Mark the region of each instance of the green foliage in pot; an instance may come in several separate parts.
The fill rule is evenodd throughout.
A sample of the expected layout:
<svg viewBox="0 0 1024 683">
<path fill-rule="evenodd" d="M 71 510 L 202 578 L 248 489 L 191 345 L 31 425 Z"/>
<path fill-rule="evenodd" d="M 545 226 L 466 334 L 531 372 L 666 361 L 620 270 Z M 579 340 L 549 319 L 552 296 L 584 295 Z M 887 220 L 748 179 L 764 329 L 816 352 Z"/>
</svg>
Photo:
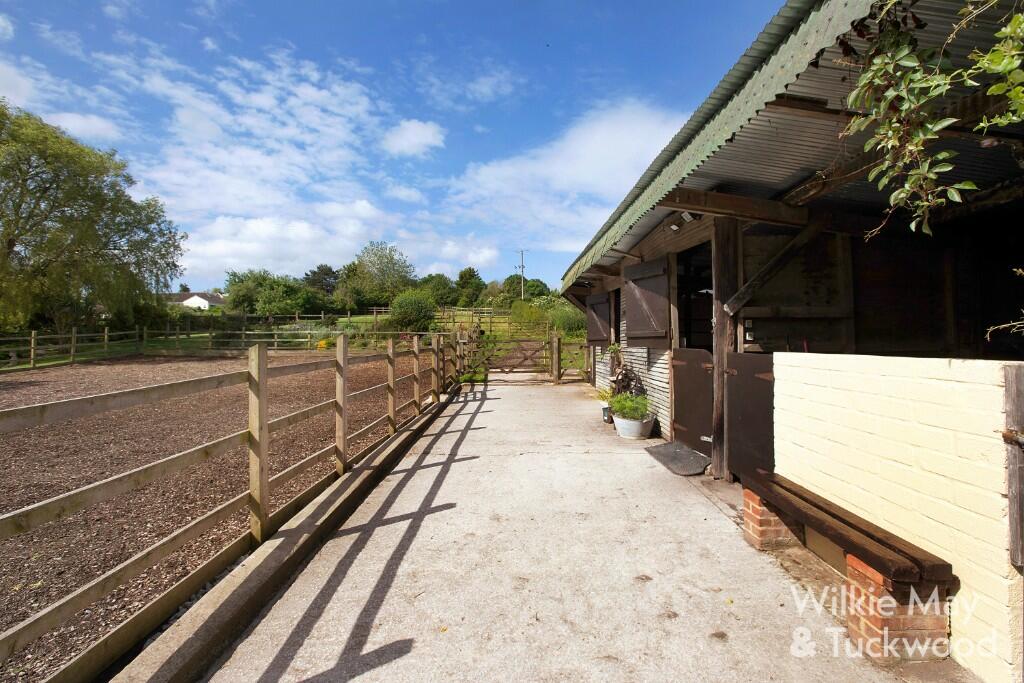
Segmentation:
<svg viewBox="0 0 1024 683">
<path fill-rule="evenodd" d="M 639 396 L 626 393 L 622 393 L 612 397 L 609 403 L 612 413 L 619 417 L 632 420 L 645 420 L 650 414 L 648 399 L 646 396 Z"/>
<path fill-rule="evenodd" d="M 597 391 L 597 397 L 599 401 L 606 404 L 610 404 L 612 398 L 614 394 L 611 388 L 604 388 Z"/>
</svg>

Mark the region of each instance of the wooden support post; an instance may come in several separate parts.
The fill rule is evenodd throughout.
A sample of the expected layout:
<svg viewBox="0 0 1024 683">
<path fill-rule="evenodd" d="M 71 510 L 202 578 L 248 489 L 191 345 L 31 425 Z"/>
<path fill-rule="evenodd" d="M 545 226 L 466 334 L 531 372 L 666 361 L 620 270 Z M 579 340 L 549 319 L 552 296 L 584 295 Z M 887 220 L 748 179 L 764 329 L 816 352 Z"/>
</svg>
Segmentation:
<svg viewBox="0 0 1024 683">
<path fill-rule="evenodd" d="M 142 345 L 140 350 L 144 350 L 145 346 L 148 341 L 148 327 L 143 327 Z"/>
<path fill-rule="evenodd" d="M 325 313 L 322 309 L 320 316 L 320 318 L 321 322 L 325 321 Z"/>
<path fill-rule="evenodd" d="M 431 350 L 432 356 L 431 391 L 432 403 L 439 403 L 440 399 L 441 378 L 440 373 L 440 345 L 441 335 L 435 334 L 432 337 Z"/>
<path fill-rule="evenodd" d="M 376 332 L 378 328 L 378 311 L 375 307 L 373 310 L 373 331 Z"/>
<path fill-rule="evenodd" d="M 135 334 L 134 339 L 137 351 L 142 351 L 142 338 L 140 335 L 140 326 L 136 325 L 135 328 Z"/>
<path fill-rule="evenodd" d="M 561 340 L 557 332 L 551 338 L 551 356 L 552 378 L 554 384 L 560 384 L 562 370 L 561 369 Z"/>
<path fill-rule="evenodd" d="M 739 225 L 735 218 L 716 217 L 713 224 L 712 245 L 713 323 L 713 366 L 712 455 L 711 472 L 715 479 L 729 478 L 728 452 L 726 448 L 725 423 L 726 359 L 729 352 L 735 350 L 736 344 L 735 318 L 726 311 L 725 304 L 735 294 L 737 287 L 737 248 Z"/>
<path fill-rule="evenodd" d="M 186 338 L 189 339 L 191 338 L 191 315 L 186 317 L 185 334 Z"/>
<path fill-rule="evenodd" d="M 37 331 L 32 329 L 30 337 L 30 368 L 36 368 L 37 341 Z"/>
<path fill-rule="evenodd" d="M 273 346 L 274 350 L 278 348 L 278 333 L 276 329 L 272 332 Z"/>
<path fill-rule="evenodd" d="M 394 434 L 397 430 L 396 408 L 397 404 L 396 389 L 396 366 L 394 336 L 389 336 L 386 343 L 387 353 L 387 421 L 389 434 Z"/>
<path fill-rule="evenodd" d="M 70 346 L 69 354 L 70 358 L 69 361 L 72 365 L 75 361 L 77 340 L 77 327 L 73 327 L 71 331 Z"/>
<path fill-rule="evenodd" d="M 267 406 L 267 349 L 265 343 L 258 343 L 248 349 L 248 438 L 250 526 L 252 535 L 258 544 L 264 542 L 268 534 L 269 509 L 270 503 L 268 449 L 270 440 Z"/>
<path fill-rule="evenodd" d="M 104 353 L 109 352 L 109 327 L 105 326 L 103 330 L 103 349 Z"/>
<path fill-rule="evenodd" d="M 420 355 L 420 335 L 414 335 L 412 340 L 413 348 L 413 372 L 414 410 L 416 415 L 420 415 L 422 411 L 422 407 L 420 398 L 421 390 L 420 374 L 421 370 Z"/>
<path fill-rule="evenodd" d="M 348 338 L 345 333 L 336 338 L 336 356 L 335 375 L 336 381 L 335 404 L 335 464 L 338 474 L 344 474 L 348 467 L 348 421 L 346 400 L 347 394 Z"/>
<path fill-rule="evenodd" d="M 180 325 L 176 324 L 175 327 L 175 348 L 180 350 Z"/>
<path fill-rule="evenodd" d="M 307 351 L 311 351 L 313 347 L 312 344 L 312 335 L 310 330 L 307 330 L 306 341 L 306 347 Z"/>
</svg>

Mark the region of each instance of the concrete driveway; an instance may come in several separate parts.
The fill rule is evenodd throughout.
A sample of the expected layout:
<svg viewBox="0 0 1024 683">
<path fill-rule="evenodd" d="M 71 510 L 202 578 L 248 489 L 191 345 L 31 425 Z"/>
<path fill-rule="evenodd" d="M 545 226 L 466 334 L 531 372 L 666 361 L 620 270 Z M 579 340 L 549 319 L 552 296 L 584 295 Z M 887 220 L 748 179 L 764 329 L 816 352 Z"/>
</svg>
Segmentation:
<svg viewBox="0 0 1024 683">
<path fill-rule="evenodd" d="M 861 659 L 832 655 L 833 640 L 845 640 L 832 617 L 797 610 L 792 581 L 773 558 L 749 548 L 736 525 L 691 480 L 673 475 L 643 450 L 644 443 L 625 441 L 600 421 L 599 408 L 586 385 L 517 385 L 494 382 L 485 390 L 464 392 L 438 419 L 398 467 L 315 556 L 210 674 L 213 681 L 408 680 L 457 680 L 872 681 L 896 680 L 894 675 Z"/>
</svg>

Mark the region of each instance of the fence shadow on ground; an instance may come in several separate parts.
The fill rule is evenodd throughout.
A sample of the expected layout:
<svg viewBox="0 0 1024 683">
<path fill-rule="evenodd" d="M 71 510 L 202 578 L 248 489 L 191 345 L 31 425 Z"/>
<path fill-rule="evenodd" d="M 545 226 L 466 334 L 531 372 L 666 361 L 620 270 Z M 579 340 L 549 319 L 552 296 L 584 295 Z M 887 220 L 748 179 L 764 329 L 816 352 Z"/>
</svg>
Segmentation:
<svg viewBox="0 0 1024 683">
<path fill-rule="evenodd" d="M 355 528 L 339 530 L 331 538 L 356 535 L 348 549 L 339 561 L 323 586 L 307 607 L 285 642 L 258 680 L 262 683 L 270 683 L 281 679 L 314 629 L 360 555 L 380 527 L 398 522 L 409 522 L 405 532 L 381 569 L 378 579 L 337 657 L 337 663 L 329 670 L 303 680 L 310 681 L 332 681 L 349 680 L 411 653 L 414 639 L 400 639 L 369 652 L 364 652 L 374 623 L 404 559 L 427 517 L 454 508 L 454 503 L 436 505 L 436 499 L 453 465 L 473 459 L 469 457 L 459 457 L 459 451 L 469 433 L 476 430 L 473 425 L 488 398 L 486 388 L 462 393 L 454 402 L 459 407 L 448 415 L 436 420 L 444 425 L 423 437 L 425 446 L 413 463 L 399 462 L 393 474 L 400 476 L 369 521 Z M 387 517 L 403 491 L 417 473 L 428 469 L 437 471 L 428 492 L 414 512 Z M 453 433 L 457 434 L 455 441 L 440 463 L 425 463 L 442 437 Z M 470 416 L 463 427 L 453 428 L 456 419 L 468 412 Z"/>
</svg>

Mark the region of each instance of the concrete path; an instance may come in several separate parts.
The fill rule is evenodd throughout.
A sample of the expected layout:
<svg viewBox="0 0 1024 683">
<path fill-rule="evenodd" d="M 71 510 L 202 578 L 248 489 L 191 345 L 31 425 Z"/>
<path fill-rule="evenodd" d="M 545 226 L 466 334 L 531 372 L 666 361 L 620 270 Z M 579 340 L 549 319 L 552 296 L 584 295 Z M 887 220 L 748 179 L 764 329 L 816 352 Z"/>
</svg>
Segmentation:
<svg viewBox="0 0 1024 683">
<path fill-rule="evenodd" d="M 585 385 L 515 385 L 494 383 L 485 391 L 465 392 L 432 426 L 410 454 L 312 560 L 210 674 L 213 681 L 339 681 L 361 676 L 363 680 L 398 681 L 445 680 L 881 681 L 895 678 L 865 661 L 830 654 L 836 624 L 829 616 L 797 612 L 791 579 L 772 558 L 747 546 L 737 526 L 704 496 L 692 480 L 674 476 L 642 450 L 645 444 L 620 439 L 600 421 L 598 405 Z M 795 632 L 816 642 L 816 657 L 797 657 L 790 653 Z"/>
</svg>

